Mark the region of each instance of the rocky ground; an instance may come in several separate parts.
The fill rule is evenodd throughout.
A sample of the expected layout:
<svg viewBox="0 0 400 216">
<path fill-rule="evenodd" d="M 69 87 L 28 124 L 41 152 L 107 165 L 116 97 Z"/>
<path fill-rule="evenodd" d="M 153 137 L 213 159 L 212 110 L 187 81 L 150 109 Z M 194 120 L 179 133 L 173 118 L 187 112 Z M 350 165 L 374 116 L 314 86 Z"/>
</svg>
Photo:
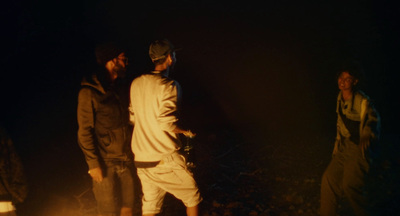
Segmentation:
<svg viewBox="0 0 400 216">
<path fill-rule="evenodd" d="M 276 142 L 266 143 L 253 148 L 250 144 L 244 142 L 228 131 L 227 133 L 216 136 L 212 135 L 203 139 L 194 140 L 197 167 L 193 170 L 204 199 L 200 207 L 202 216 L 240 216 L 244 215 L 259 216 L 295 216 L 300 215 L 309 216 L 318 215 L 319 201 L 320 177 L 329 160 L 326 156 L 330 150 L 320 145 L 289 138 Z M 73 177 L 65 174 L 41 183 L 48 184 L 45 190 L 43 186 L 33 189 L 34 196 L 20 211 L 20 215 L 33 216 L 95 216 L 95 206 L 93 196 L 90 189 L 90 180 L 87 175 L 77 177 L 77 181 L 64 181 Z M 398 180 L 399 170 L 393 158 L 384 161 L 382 167 L 387 170 L 381 173 L 379 178 L 384 179 L 384 186 L 379 184 L 386 199 L 382 203 L 382 209 L 385 209 L 385 215 L 394 215 L 394 211 L 398 211 L 393 204 L 399 201 L 398 189 L 395 185 L 396 178 Z M 185 215 L 185 209 L 183 205 L 173 197 L 168 195 L 165 200 L 163 211 L 160 215 Z M 340 207 L 340 215 L 352 215 L 348 205 L 344 201 Z M 326 143 L 327 139 L 316 137 L 312 142 L 321 143 Z M 62 182 L 69 187 L 57 187 L 56 182 Z M 206 146 L 204 142 L 210 143 Z"/>
<path fill-rule="evenodd" d="M 239 146 L 231 152 L 215 163 L 221 168 L 217 171 L 215 184 L 207 189 L 205 204 L 205 215 L 278 215 L 283 216 L 310 215 L 319 215 L 319 201 L 321 176 L 330 158 L 322 158 L 330 153 L 322 147 L 318 148 L 317 145 L 302 141 L 295 138 L 290 138 L 280 145 L 276 143 L 266 144 L 261 148 L 248 156 L 245 161 L 237 161 L 238 156 L 243 154 L 243 146 Z M 381 172 L 376 176 L 378 197 L 384 215 L 396 215 L 398 210 L 397 204 L 399 188 L 396 183 L 399 179 L 399 160 L 392 157 L 384 159 L 380 164 Z M 340 206 L 339 215 L 353 215 L 347 202 L 343 201 Z M 328 143 L 328 141 L 317 137 L 314 141 L 321 144 Z"/>
<path fill-rule="evenodd" d="M 200 207 L 202 216 L 276 216 L 295 216 L 299 215 L 310 216 L 319 215 L 319 193 L 321 176 L 328 163 L 331 149 L 324 146 L 331 142 L 327 136 L 315 137 L 309 140 L 305 140 L 298 136 L 281 138 L 257 145 L 247 143 L 232 131 L 227 130 L 217 134 L 210 133 L 206 136 L 200 136 L 192 141 L 195 147 L 196 167 L 193 171 L 204 199 Z M 83 168 L 77 171 L 77 166 L 83 167 L 81 162 L 76 156 L 76 163 L 69 168 L 60 169 L 55 165 L 53 169 L 43 170 L 32 183 L 31 192 L 26 203 L 20 206 L 19 212 L 21 216 L 95 216 L 95 203 L 90 188 L 90 179 Z M 377 199 L 381 200 L 380 205 L 385 215 L 395 215 L 399 209 L 397 205 L 399 198 L 399 188 L 396 183 L 399 179 L 399 161 L 395 154 L 386 154 L 391 156 L 382 161 L 380 165 L 382 171 L 376 176 L 381 183 L 377 184 L 377 189 L 381 192 Z M 165 199 L 163 211 L 160 215 L 166 216 L 173 215 L 185 215 L 185 207 L 173 197 L 168 195 Z M 352 215 L 351 210 L 345 201 L 340 206 L 339 213 L 343 216 Z"/>
</svg>

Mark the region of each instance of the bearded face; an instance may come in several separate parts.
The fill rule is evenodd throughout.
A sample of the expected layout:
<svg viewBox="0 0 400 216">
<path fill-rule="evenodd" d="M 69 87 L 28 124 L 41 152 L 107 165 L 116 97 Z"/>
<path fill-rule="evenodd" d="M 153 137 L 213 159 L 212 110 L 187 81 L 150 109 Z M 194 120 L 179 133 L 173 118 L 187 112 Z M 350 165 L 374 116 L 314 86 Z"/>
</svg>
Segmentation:
<svg viewBox="0 0 400 216">
<path fill-rule="evenodd" d="M 127 70 L 126 68 L 128 64 L 128 59 L 125 55 L 125 53 L 121 53 L 116 59 L 114 66 L 112 69 L 112 73 L 118 77 L 123 78 L 126 76 L 126 72 Z"/>
<path fill-rule="evenodd" d="M 116 63 L 112 70 L 113 70 L 114 75 L 115 74 L 117 74 L 117 77 L 124 78 L 126 75 L 126 70 L 127 72 L 126 65 L 124 64 L 122 64 L 118 61 L 116 61 Z"/>
</svg>

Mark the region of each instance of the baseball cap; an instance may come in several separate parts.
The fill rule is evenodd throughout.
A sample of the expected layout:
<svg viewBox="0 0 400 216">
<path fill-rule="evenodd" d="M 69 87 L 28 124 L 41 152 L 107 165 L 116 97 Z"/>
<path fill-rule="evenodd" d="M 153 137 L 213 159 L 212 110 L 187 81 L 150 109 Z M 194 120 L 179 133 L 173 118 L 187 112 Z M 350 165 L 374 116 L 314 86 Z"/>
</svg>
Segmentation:
<svg viewBox="0 0 400 216">
<path fill-rule="evenodd" d="M 153 62 L 167 57 L 168 55 L 176 50 L 174 46 L 170 41 L 166 39 L 161 39 L 163 40 L 157 40 L 152 43 L 151 44 L 149 50 L 149 55 L 151 59 Z"/>
</svg>

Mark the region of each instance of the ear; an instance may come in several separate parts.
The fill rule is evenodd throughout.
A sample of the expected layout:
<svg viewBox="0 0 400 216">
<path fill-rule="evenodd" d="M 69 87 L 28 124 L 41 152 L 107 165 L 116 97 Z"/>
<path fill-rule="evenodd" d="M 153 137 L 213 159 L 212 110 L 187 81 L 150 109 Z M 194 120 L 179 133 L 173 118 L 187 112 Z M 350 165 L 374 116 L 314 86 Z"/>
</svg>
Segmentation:
<svg viewBox="0 0 400 216">
<path fill-rule="evenodd" d="M 355 79 L 353 83 L 354 86 L 358 84 L 357 83 L 360 81 L 357 79 Z"/>
<path fill-rule="evenodd" d="M 171 65 L 173 61 L 172 58 L 171 54 L 168 54 L 167 59 L 168 65 Z"/>
</svg>

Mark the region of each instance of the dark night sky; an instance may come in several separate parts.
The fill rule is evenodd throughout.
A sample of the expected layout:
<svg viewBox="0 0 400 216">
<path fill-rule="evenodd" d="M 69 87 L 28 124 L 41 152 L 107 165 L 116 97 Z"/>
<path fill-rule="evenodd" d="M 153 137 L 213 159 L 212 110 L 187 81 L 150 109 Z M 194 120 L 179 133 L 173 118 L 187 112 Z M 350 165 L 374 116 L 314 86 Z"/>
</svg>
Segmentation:
<svg viewBox="0 0 400 216">
<path fill-rule="evenodd" d="M 153 39 L 166 37 L 183 50 L 178 53 L 178 62 L 174 76 L 183 86 L 189 125 L 200 131 L 222 130 L 225 124 L 233 128 L 249 142 L 262 143 L 274 136 L 295 136 L 304 137 L 315 134 L 334 137 L 335 131 L 335 104 L 337 89 L 334 70 L 343 58 L 354 55 L 361 59 L 367 76 L 369 87 L 366 91 L 376 102 L 383 119 L 384 129 L 389 133 L 397 133 L 399 116 L 397 111 L 398 73 L 398 24 L 395 20 L 398 12 L 394 4 L 388 1 L 259 1 L 196 1 L 182 0 L 157 2 L 151 1 L 140 3 L 136 1 L 11 1 L 7 7 L 2 7 L 3 35 L 1 88 L 2 116 L 23 152 L 34 157 L 44 155 L 51 145 L 56 152 L 68 152 L 68 148 L 76 148 L 76 100 L 80 79 L 92 60 L 92 49 L 95 42 L 111 37 L 125 43 L 130 50 L 131 73 L 139 74 L 148 68 L 147 46 Z"/>
</svg>

